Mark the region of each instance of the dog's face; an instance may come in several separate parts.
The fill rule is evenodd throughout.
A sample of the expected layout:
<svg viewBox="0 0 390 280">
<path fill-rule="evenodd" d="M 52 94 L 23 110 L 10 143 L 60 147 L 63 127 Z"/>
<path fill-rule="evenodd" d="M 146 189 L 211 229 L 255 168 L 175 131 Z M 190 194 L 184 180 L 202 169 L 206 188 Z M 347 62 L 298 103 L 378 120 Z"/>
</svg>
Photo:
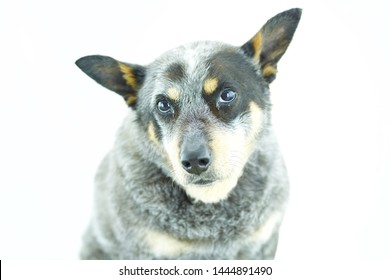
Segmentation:
<svg viewBox="0 0 390 280">
<path fill-rule="evenodd" d="M 179 47 L 164 54 L 148 67 L 124 63 L 105 56 L 90 56 L 79 59 L 76 64 L 85 72 L 99 83 L 123 96 L 127 103 L 137 113 L 137 123 L 145 134 L 149 142 L 145 147 L 150 146 L 160 159 L 159 164 L 166 173 L 186 191 L 189 196 L 206 203 L 210 203 L 225 199 L 236 184 L 253 152 L 258 146 L 263 131 L 269 124 L 269 96 L 268 85 L 275 78 L 277 63 L 288 47 L 300 18 L 300 9 L 294 9 L 282 13 L 269 20 L 255 36 L 240 48 L 214 42 L 199 42 Z"/>
<path fill-rule="evenodd" d="M 256 139 L 261 132 L 268 107 L 268 85 L 257 72 L 253 64 L 240 49 L 213 42 L 203 42 L 188 45 L 171 51 L 151 65 L 151 79 L 146 78 L 145 94 L 137 102 L 138 109 L 149 114 L 141 114 L 142 121 L 147 127 L 148 136 L 154 145 L 161 147 L 161 152 L 167 163 L 170 176 L 191 196 L 206 202 L 217 201 L 225 197 L 236 184 L 245 164 L 255 145 Z"/>
</svg>

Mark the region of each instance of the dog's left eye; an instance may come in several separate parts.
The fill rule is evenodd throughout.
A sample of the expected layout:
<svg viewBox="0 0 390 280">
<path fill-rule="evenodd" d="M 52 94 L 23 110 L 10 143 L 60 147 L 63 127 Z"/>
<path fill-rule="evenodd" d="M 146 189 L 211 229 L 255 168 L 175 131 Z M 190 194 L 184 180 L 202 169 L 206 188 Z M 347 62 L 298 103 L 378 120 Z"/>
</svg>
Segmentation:
<svg viewBox="0 0 390 280">
<path fill-rule="evenodd" d="M 222 90 L 219 97 L 219 102 L 222 103 L 229 103 L 235 100 L 237 95 L 237 93 L 231 89 L 227 88 L 227 89 Z"/>
<path fill-rule="evenodd" d="M 157 103 L 157 107 L 160 112 L 164 114 L 167 114 L 173 112 L 173 108 L 171 104 L 168 100 L 161 100 Z"/>
</svg>

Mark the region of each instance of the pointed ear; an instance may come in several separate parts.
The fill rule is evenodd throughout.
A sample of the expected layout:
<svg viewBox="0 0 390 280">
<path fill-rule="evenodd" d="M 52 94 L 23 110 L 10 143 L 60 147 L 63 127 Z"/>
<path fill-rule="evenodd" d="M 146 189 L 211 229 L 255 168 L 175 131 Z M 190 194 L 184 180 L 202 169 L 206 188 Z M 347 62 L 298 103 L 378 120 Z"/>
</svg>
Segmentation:
<svg viewBox="0 0 390 280">
<path fill-rule="evenodd" d="M 116 60 L 110 57 L 97 55 L 93 55 L 80 58 L 76 61 L 76 65 L 84 72 L 98 83 L 106 88 L 115 92 L 123 97 L 128 105 L 129 106 L 134 107 L 137 99 L 137 93 L 144 80 L 146 69 L 142 66 L 124 63 Z"/>
<path fill-rule="evenodd" d="M 268 20 L 258 33 L 254 37 L 241 47 L 245 54 L 252 58 L 255 63 L 260 66 L 261 72 L 265 80 L 270 83 L 275 79 L 277 71 L 277 64 L 279 60 L 284 54 L 292 39 L 301 16 L 301 9 L 296 8 L 281 13 Z"/>
</svg>

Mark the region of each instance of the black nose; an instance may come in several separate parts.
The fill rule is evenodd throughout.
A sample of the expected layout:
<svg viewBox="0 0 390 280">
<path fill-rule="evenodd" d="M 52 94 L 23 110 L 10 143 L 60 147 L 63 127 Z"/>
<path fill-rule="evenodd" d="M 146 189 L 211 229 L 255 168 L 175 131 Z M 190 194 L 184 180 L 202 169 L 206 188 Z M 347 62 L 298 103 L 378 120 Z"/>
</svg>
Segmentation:
<svg viewBox="0 0 390 280">
<path fill-rule="evenodd" d="M 187 171 L 188 173 L 193 174 L 199 175 L 204 172 L 208 169 L 211 163 L 211 153 L 203 136 L 193 136 L 195 137 L 185 138 L 182 145 L 181 154 L 181 162 L 183 169 Z"/>
</svg>

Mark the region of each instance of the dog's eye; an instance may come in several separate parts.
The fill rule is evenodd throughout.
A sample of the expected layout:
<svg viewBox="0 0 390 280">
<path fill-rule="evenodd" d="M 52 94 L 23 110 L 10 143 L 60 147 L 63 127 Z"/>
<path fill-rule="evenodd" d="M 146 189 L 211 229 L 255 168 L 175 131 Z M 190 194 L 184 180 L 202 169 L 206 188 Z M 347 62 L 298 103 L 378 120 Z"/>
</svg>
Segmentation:
<svg viewBox="0 0 390 280">
<path fill-rule="evenodd" d="M 157 107 L 160 112 L 165 114 L 173 112 L 173 110 L 172 106 L 170 102 L 166 100 L 161 100 L 157 103 Z"/>
<path fill-rule="evenodd" d="M 220 92 L 219 102 L 224 103 L 229 103 L 235 100 L 237 95 L 238 94 L 231 89 L 227 88 L 223 90 L 222 90 L 221 94 Z"/>
</svg>

